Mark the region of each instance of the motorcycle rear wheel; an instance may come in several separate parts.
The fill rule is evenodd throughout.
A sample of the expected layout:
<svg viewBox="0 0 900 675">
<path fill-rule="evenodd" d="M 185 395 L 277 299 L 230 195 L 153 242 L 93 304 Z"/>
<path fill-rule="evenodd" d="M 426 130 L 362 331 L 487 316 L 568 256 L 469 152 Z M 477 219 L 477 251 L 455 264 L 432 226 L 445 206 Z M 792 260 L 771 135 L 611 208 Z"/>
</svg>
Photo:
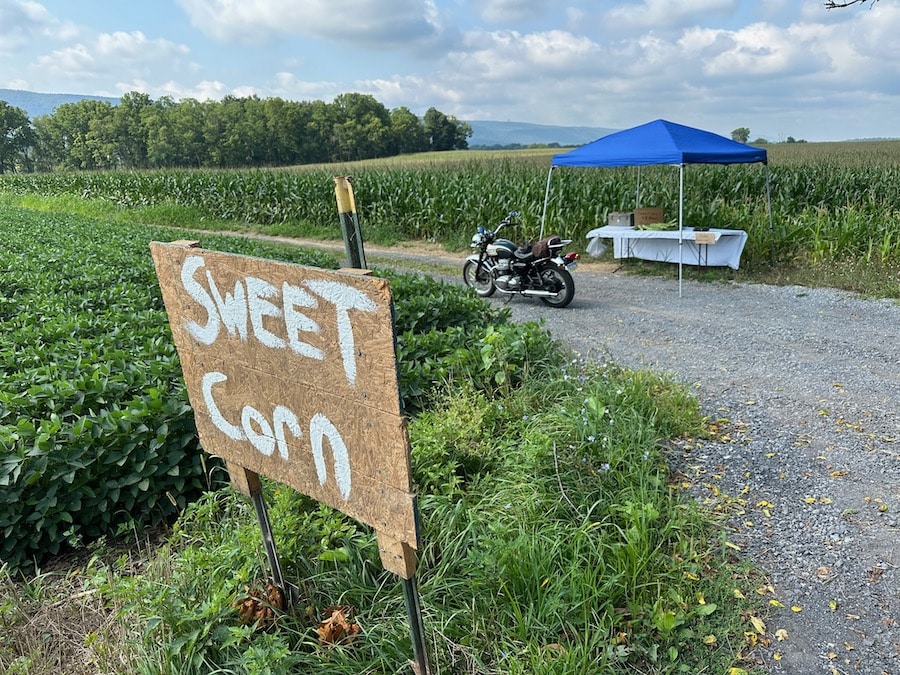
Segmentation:
<svg viewBox="0 0 900 675">
<path fill-rule="evenodd" d="M 468 260 L 464 263 L 463 270 L 463 279 L 466 286 L 473 288 L 480 297 L 490 297 L 496 290 L 491 269 L 486 263 L 482 262 L 480 269 L 476 261 Z"/>
<path fill-rule="evenodd" d="M 557 294 L 550 296 L 541 296 L 541 301 L 551 307 L 560 308 L 566 307 L 573 299 L 575 290 L 574 281 L 570 272 L 554 265 L 546 265 L 540 272 L 543 289 L 553 291 Z"/>
</svg>

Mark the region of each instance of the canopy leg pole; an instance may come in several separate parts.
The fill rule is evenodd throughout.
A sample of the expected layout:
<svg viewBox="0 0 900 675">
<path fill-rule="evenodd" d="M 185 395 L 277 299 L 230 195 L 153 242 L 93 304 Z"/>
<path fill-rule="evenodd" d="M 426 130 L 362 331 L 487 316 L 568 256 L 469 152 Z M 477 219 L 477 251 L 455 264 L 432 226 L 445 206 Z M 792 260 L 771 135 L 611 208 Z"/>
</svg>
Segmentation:
<svg viewBox="0 0 900 675">
<path fill-rule="evenodd" d="M 637 169 L 636 196 L 635 194 L 635 208 L 640 208 L 641 206 L 640 194 L 641 190 L 641 166 L 638 166 Z"/>
<path fill-rule="evenodd" d="M 683 204 L 684 182 L 684 164 L 681 163 L 679 173 L 679 210 L 678 214 L 679 230 L 679 299 L 682 295 L 683 263 Z"/>
<path fill-rule="evenodd" d="M 548 175 L 545 192 L 545 198 L 541 220 L 540 234 L 539 239 L 543 239 L 545 224 L 546 215 L 548 206 L 550 187 L 553 168 L 551 165 Z"/>
<path fill-rule="evenodd" d="M 771 199 L 771 189 L 769 168 L 766 162 L 766 183 L 767 205 L 767 210 L 770 232 L 770 262 L 774 267 L 775 261 L 775 253 L 774 249 L 775 245 L 775 235 L 772 212 Z"/>
</svg>

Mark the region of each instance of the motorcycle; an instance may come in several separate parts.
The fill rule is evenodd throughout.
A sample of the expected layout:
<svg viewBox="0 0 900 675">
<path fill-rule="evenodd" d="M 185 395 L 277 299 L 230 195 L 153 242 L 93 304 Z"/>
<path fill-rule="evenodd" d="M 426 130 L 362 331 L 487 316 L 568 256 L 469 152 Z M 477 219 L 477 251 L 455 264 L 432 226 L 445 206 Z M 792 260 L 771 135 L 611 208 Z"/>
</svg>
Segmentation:
<svg viewBox="0 0 900 675">
<path fill-rule="evenodd" d="M 479 296 L 490 297 L 497 291 L 506 294 L 536 297 L 549 306 L 561 308 L 567 306 L 573 298 L 575 289 L 571 271 L 576 268 L 579 254 L 572 252 L 562 256 L 562 249 L 572 242 L 555 235 L 543 239 L 532 245 L 518 246 L 510 240 L 496 237 L 504 227 L 515 224 L 518 212 L 512 211 L 492 230 L 479 226 L 471 241 L 471 248 L 477 249 L 477 254 L 469 255 L 463 265 L 463 280 L 466 285 L 473 288 Z"/>
</svg>

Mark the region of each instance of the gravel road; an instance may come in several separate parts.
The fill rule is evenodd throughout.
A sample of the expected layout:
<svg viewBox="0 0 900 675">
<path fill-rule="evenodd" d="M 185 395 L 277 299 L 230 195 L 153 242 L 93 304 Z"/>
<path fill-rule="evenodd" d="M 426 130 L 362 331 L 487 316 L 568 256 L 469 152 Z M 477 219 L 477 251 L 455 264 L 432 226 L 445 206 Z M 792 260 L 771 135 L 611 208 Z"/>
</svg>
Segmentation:
<svg viewBox="0 0 900 675">
<path fill-rule="evenodd" d="M 576 295 L 568 309 L 552 309 L 533 299 L 491 300 L 508 306 L 516 320 L 544 320 L 551 333 L 587 358 L 610 358 L 621 365 L 664 372 L 692 387 L 706 415 L 721 422 L 721 440 L 681 444 L 672 459 L 697 499 L 727 514 L 727 540 L 769 575 L 773 589 L 766 598 L 777 602 L 766 622 L 766 643 L 752 652 L 762 667 L 775 674 L 807 675 L 828 674 L 900 675 L 900 376 L 900 302 L 863 300 L 852 294 L 833 290 L 695 281 L 687 267 L 680 297 L 677 281 L 617 273 L 614 267 L 588 264 L 575 271 Z M 438 256 L 382 253 L 404 268 L 403 258 L 427 260 Z M 462 256 L 441 260 L 461 266 Z"/>
<path fill-rule="evenodd" d="M 696 282 L 687 271 L 680 298 L 677 281 L 607 271 L 575 270 L 576 296 L 569 308 L 555 311 L 534 300 L 515 298 L 507 304 L 517 321 L 545 318 L 550 331 L 586 357 L 607 357 L 622 365 L 668 373 L 693 388 L 706 415 L 721 420 L 723 441 L 683 444 L 675 460 L 697 498 L 728 513 L 728 540 L 771 576 L 774 593 L 767 596 L 781 603 L 767 620 L 768 647 L 757 648 L 755 655 L 771 673 L 809 674 L 828 673 L 900 674 L 900 337 L 900 303 L 862 300 L 851 294 L 827 289 Z M 788 637 L 779 641 L 775 632 L 784 629 Z"/>
</svg>

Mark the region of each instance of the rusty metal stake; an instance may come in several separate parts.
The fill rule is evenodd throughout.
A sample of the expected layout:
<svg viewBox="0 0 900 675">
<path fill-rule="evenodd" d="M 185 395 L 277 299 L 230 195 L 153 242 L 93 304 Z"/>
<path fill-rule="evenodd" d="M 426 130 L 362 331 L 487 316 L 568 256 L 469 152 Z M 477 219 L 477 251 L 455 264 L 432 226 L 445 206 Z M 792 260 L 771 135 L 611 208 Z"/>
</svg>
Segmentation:
<svg viewBox="0 0 900 675">
<path fill-rule="evenodd" d="M 425 634 L 422 613 L 416 579 L 414 575 L 407 579 L 402 579 L 403 590 L 410 626 L 410 632 L 414 656 L 414 661 L 410 663 L 416 675 L 430 675 L 431 672 L 427 657 L 427 652 L 425 642 Z"/>
<path fill-rule="evenodd" d="M 299 587 L 285 580 L 276 548 L 265 501 L 262 490 L 254 491 L 251 496 L 260 526 L 269 564 L 275 585 L 282 591 L 284 602 L 284 609 L 289 609 L 299 602 Z"/>
</svg>

